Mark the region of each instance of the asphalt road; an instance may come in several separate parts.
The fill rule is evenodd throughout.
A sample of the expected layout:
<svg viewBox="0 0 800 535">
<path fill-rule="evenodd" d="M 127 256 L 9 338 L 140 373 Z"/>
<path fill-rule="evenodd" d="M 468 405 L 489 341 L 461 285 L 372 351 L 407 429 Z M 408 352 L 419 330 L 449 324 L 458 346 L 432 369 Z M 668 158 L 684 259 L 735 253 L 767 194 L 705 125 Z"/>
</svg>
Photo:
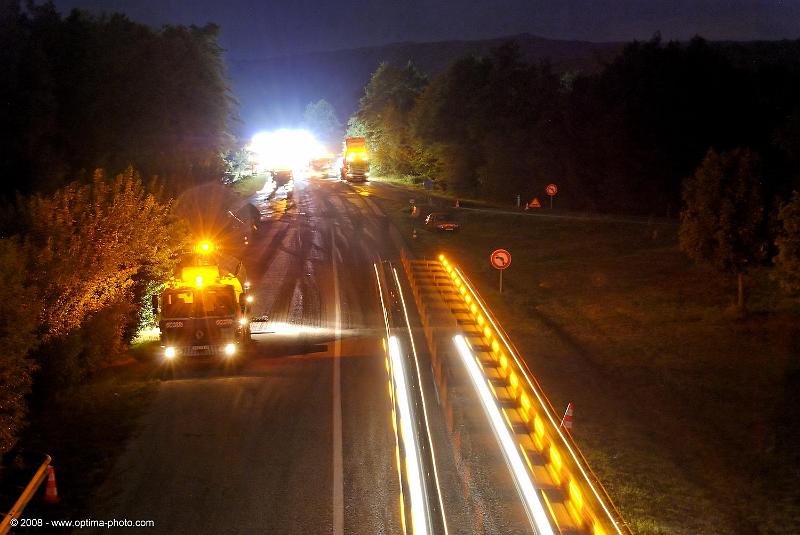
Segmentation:
<svg viewBox="0 0 800 535">
<path fill-rule="evenodd" d="M 161 383 L 155 400 L 97 496 L 94 517 L 155 521 L 156 533 L 278 533 L 283 534 L 402 533 L 399 487 L 383 350 L 383 319 L 374 285 L 373 262 L 380 258 L 397 258 L 387 223 L 364 189 L 333 180 L 311 179 L 297 185 L 292 201 L 279 194 L 271 199 L 255 198 L 264 222 L 243 255 L 256 303 L 253 342 L 240 367 L 228 370 L 206 364 L 179 367 L 172 378 Z M 450 533 L 522 533 L 529 531 L 510 478 L 476 401 L 465 400 L 466 427 L 472 427 L 467 450 L 453 454 L 453 440 L 445 430 L 442 414 L 434 409 L 431 414 Z"/>
</svg>

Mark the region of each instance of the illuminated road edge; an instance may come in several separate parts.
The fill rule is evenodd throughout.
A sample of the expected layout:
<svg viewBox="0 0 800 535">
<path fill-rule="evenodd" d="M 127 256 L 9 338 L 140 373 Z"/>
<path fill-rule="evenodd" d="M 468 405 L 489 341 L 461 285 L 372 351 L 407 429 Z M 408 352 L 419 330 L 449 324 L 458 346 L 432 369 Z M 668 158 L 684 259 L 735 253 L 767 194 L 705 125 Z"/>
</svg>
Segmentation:
<svg viewBox="0 0 800 535">
<path fill-rule="evenodd" d="M 495 367 L 504 379 L 507 391 L 517 406 L 501 409 L 491 397 L 492 405 L 504 416 L 506 432 L 519 449 L 517 455 L 526 461 L 529 478 L 539 490 L 552 522 L 561 530 L 587 530 L 596 535 L 605 535 L 610 532 L 620 534 L 630 534 L 631 530 L 624 521 L 600 482 L 592 472 L 571 436 L 559 426 L 559 420 L 541 388 L 509 339 L 479 295 L 461 271 L 440 254 L 438 259 L 446 278 L 479 331 L 474 334 L 461 333 L 468 348 L 471 360 L 481 374 L 483 387 L 496 396 L 504 397 L 486 375 L 485 366 Z M 567 514 L 577 525 L 572 526 L 562 512 L 556 511 L 546 490 L 552 482 L 563 491 L 567 499 L 563 504 Z M 525 432 L 513 430 L 509 415 L 518 413 L 527 428 Z M 550 479 L 545 488 L 538 482 L 542 474 L 539 464 L 530 455 L 546 462 L 545 480 Z M 474 337 L 486 342 L 487 348 L 471 347 L 469 339 Z M 494 364 L 484 364 L 476 353 L 487 353 Z M 461 352 L 456 342 L 457 351 Z"/>
<path fill-rule="evenodd" d="M 396 440 L 396 459 L 401 492 L 400 509 L 403 532 L 417 534 L 447 535 L 448 531 L 442 500 L 429 424 L 418 359 L 412 335 L 406 306 L 397 272 L 389 263 L 381 263 L 381 270 L 374 265 L 386 331 L 384 346 L 387 355 L 385 363 L 388 376 L 388 392 L 392 407 L 392 422 Z M 405 353 L 401 344 L 401 338 L 408 341 L 412 354 Z M 413 354 L 413 366 L 417 375 L 410 375 L 409 361 Z M 381 271 L 387 278 L 382 282 Z M 410 516 L 410 526 L 406 519 Z M 436 496 L 430 495 L 435 490 Z"/>
<path fill-rule="evenodd" d="M 394 278 L 402 306 L 409 341 L 413 354 L 416 373 L 417 385 L 419 385 L 419 393 L 425 427 L 425 435 L 429 448 L 429 455 L 432 472 L 438 500 L 439 523 L 440 531 L 443 535 L 448 535 L 448 529 L 445 510 L 439 480 L 437 463 L 432 440 L 424 391 L 422 387 L 423 383 L 419 365 L 419 359 L 414 342 L 413 335 L 402 286 L 396 269 L 392 267 Z M 429 513 L 433 509 L 429 501 L 427 505 Z"/>
<path fill-rule="evenodd" d="M 553 535 L 554 533 L 547 514 L 535 488 L 522 458 L 489 388 L 473 353 L 463 335 L 455 335 L 453 340 L 477 392 L 491 424 L 496 437 L 500 445 L 525 505 L 526 512 L 536 532 L 542 535 Z"/>
<path fill-rule="evenodd" d="M 428 533 L 427 505 L 423 498 L 422 475 L 417 453 L 418 449 L 418 443 L 416 435 L 413 429 L 411 411 L 408 396 L 408 389 L 400 346 L 396 336 L 390 336 L 388 344 L 396 403 L 400 413 L 400 437 L 403 442 L 403 449 L 405 456 L 406 475 L 410 493 L 412 516 L 412 531 L 415 535 Z"/>
</svg>

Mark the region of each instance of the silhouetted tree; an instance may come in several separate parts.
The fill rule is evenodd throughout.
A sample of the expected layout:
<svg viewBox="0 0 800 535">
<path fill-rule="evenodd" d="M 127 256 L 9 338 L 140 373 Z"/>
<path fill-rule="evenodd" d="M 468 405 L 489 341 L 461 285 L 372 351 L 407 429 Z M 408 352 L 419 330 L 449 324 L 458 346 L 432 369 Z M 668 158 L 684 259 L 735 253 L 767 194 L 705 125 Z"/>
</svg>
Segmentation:
<svg viewBox="0 0 800 535">
<path fill-rule="evenodd" d="M 765 213 L 762 195 L 760 163 L 758 157 L 748 149 L 737 149 L 720 154 L 710 149 L 699 168 L 684 182 L 683 197 L 685 208 L 681 215 L 681 225 L 679 234 L 681 248 L 696 261 L 709 264 L 721 271 L 736 275 L 738 284 L 737 305 L 740 310 L 744 311 L 744 277 L 748 270 L 763 260 L 766 252 L 764 230 Z"/>
<path fill-rule="evenodd" d="M 341 142 L 341 134 L 342 126 L 336 115 L 334 107 L 325 99 L 321 99 L 316 102 L 309 103 L 306 107 L 304 112 L 303 121 L 305 127 L 316 135 L 319 140 L 330 150 L 334 150 L 338 149 Z"/>
<path fill-rule="evenodd" d="M 445 72 L 433 80 L 420 97 L 412 121 L 413 131 L 434 154 L 439 162 L 442 182 L 458 192 L 478 194 L 491 198 L 511 199 L 515 193 L 527 194 L 543 188 L 547 180 L 558 174 L 560 169 L 553 144 L 560 104 L 560 82 L 547 65 L 530 65 L 523 62 L 517 46 L 512 42 L 493 50 L 486 58 L 467 58 L 457 61 Z"/>
<path fill-rule="evenodd" d="M 427 81 L 411 63 L 401 68 L 383 62 L 373 74 L 365 89 L 365 93 L 360 102 L 360 106 L 355 116 L 363 128 L 370 152 L 371 164 L 378 173 L 405 175 L 419 175 L 422 171 L 417 167 L 416 144 L 409 131 L 409 119 L 417 98 Z"/>
<path fill-rule="evenodd" d="M 0 163 L 0 195 L 38 191 L 50 192 L 81 173 L 89 180 L 93 169 L 103 167 L 116 174 L 133 163 L 146 176 L 159 175 L 174 192 L 195 182 L 220 178 L 223 170 L 222 157 L 231 140 L 227 130 L 234 104 L 228 90 L 221 48 L 217 45 L 218 27 L 212 24 L 201 27 L 168 26 L 157 31 L 116 14 L 95 17 L 77 10 L 62 19 L 50 2 L 21 9 L 18 1 L 4 1 L 0 10 L 0 63 L 3 67 L 3 82 L 0 86 L 0 143 L 4 148 Z"/>
<path fill-rule="evenodd" d="M 786 291 L 792 294 L 800 294 L 800 192 L 795 191 L 791 199 L 781 206 L 778 218 L 781 224 L 779 234 L 775 240 L 778 251 L 775 261 L 776 269 L 776 274 L 781 285 Z"/>
</svg>

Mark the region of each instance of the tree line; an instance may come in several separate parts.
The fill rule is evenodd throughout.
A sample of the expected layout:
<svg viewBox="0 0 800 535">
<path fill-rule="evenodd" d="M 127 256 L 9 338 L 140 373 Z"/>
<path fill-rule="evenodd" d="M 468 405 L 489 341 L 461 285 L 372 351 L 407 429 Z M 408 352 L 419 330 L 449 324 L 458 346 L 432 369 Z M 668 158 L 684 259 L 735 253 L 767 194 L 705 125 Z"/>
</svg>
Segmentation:
<svg viewBox="0 0 800 535">
<path fill-rule="evenodd" d="M 412 65 L 381 65 L 368 82 L 358 110 L 349 121 L 349 132 L 367 134 L 378 173 L 435 179 L 439 189 L 505 202 L 518 193 L 524 196 L 540 194 L 547 182 L 559 183 L 561 204 L 572 209 L 676 216 L 681 202 L 682 181 L 696 169 L 710 147 L 721 152 L 745 146 L 759 153 L 766 164 L 768 196 L 789 193 L 800 175 L 800 104 L 795 97 L 800 89 L 800 41 L 756 45 L 711 44 L 698 37 L 687 43 L 662 43 L 658 35 L 649 41 L 629 43 L 621 54 L 595 74 L 557 73 L 547 63 L 526 64 L 513 42 L 494 50 L 489 56 L 460 58 L 443 72 L 427 79 Z"/>
<path fill-rule="evenodd" d="M 438 189 L 457 195 L 510 204 L 518 193 L 524 200 L 543 195 L 546 184 L 554 181 L 559 187 L 559 205 L 566 209 L 682 218 L 681 246 L 694 258 L 741 277 L 752 267 L 776 261 L 787 289 L 798 288 L 790 273 L 798 273 L 797 194 L 800 182 L 800 40 L 765 43 L 710 43 L 698 37 L 686 43 L 663 43 L 658 34 L 648 41 L 630 43 L 597 73 L 556 72 L 549 64 L 524 62 L 516 45 L 511 41 L 484 57 L 463 57 L 432 78 L 425 77 L 410 63 L 404 66 L 381 64 L 367 84 L 358 109 L 348 122 L 348 134 L 367 136 L 374 174 L 398 175 L 416 183 L 430 177 Z"/>
<path fill-rule="evenodd" d="M 63 18 L 51 3 L 21 5 L 19 0 L 0 2 L 0 67 L 3 81 L 0 85 L 0 142 L 4 148 L 0 161 L 0 196 L 7 197 L 15 192 L 51 191 L 77 177 L 91 180 L 93 169 L 100 167 L 117 174 L 131 165 L 147 177 L 158 175 L 170 192 L 199 181 L 217 178 L 223 169 L 222 155 L 232 143 L 228 128 L 235 104 L 228 91 L 221 49 L 217 43 L 219 28 L 212 24 L 201 27 L 166 26 L 158 30 L 133 22 L 120 13 L 96 17 L 76 9 Z"/>
<path fill-rule="evenodd" d="M 0 157 L 0 427 L 0 455 L 12 450 L 28 421 L 32 403 L 83 384 L 92 373 L 123 352 L 148 314 L 148 299 L 171 274 L 190 232 L 177 210 L 173 198 L 191 186 L 220 179 L 224 166 L 222 155 L 229 145 L 233 103 L 226 85 L 222 53 L 217 43 L 217 26 L 149 28 L 117 14 L 95 17 L 77 10 L 62 18 L 51 3 L 4 1 L 0 3 L 0 120 L 3 151 Z"/>
</svg>

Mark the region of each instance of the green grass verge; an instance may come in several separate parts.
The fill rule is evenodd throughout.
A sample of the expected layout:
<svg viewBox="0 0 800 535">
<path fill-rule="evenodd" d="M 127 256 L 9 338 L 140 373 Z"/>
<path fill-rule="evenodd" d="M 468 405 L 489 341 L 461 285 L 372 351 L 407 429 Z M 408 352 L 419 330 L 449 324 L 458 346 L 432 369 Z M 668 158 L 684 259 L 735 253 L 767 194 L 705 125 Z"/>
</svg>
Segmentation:
<svg viewBox="0 0 800 535">
<path fill-rule="evenodd" d="M 800 472 L 797 396 L 800 386 L 800 315 L 795 305 L 782 299 L 765 269 L 748 276 L 750 314 L 742 320 L 729 313 L 734 296 L 734 280 L 690 263 L 677 247 L 677 225 L 555 219 L 461 211 L 462 232 L 455 234 L 434 234 L 421 230 L 410 246 L 417 255 L 431 258 L 442 251 L 465 269 L 511 335 L 557 410 L 575 402 L 574 434 L 580 447 L 637 534 L 800 532 L 800 491 L 795 483 Z M 374 196 L 407 237 L 416 223 L 408 216 L 406 202 Z M 489 253 L 500 246 L 512 252 L 512 266 L 505 272 L 503 294 L 498 294 L 498 273 L 489 266 Z"/>
<path fill-rule="evenodd" d="M 441 190 L 426 191 L 422 182 L 414 182 L 414 180 L 406 176 L 371 176 L 370 181 L 380 182 L 394 186 L 407 189 L 411 193 L 418 196 L 427 196 L 441 203 L 450 204 L 458 197 L 462 203 L 469 203 L 470 205 L 490 207 L 498 207 L 500 206 L 485 200 L 468 197 L 454 195 Z M 508 205 L 503 208 L 509 208 Z"/>
<path fill-rule="evenodd" d="M 250 197 L 258 191 L 263 188 L 267 176 L 262 174 L 245 178 L 233 183 L 230 187 L 233 192 L 243 197 Z"/>
</svg>

